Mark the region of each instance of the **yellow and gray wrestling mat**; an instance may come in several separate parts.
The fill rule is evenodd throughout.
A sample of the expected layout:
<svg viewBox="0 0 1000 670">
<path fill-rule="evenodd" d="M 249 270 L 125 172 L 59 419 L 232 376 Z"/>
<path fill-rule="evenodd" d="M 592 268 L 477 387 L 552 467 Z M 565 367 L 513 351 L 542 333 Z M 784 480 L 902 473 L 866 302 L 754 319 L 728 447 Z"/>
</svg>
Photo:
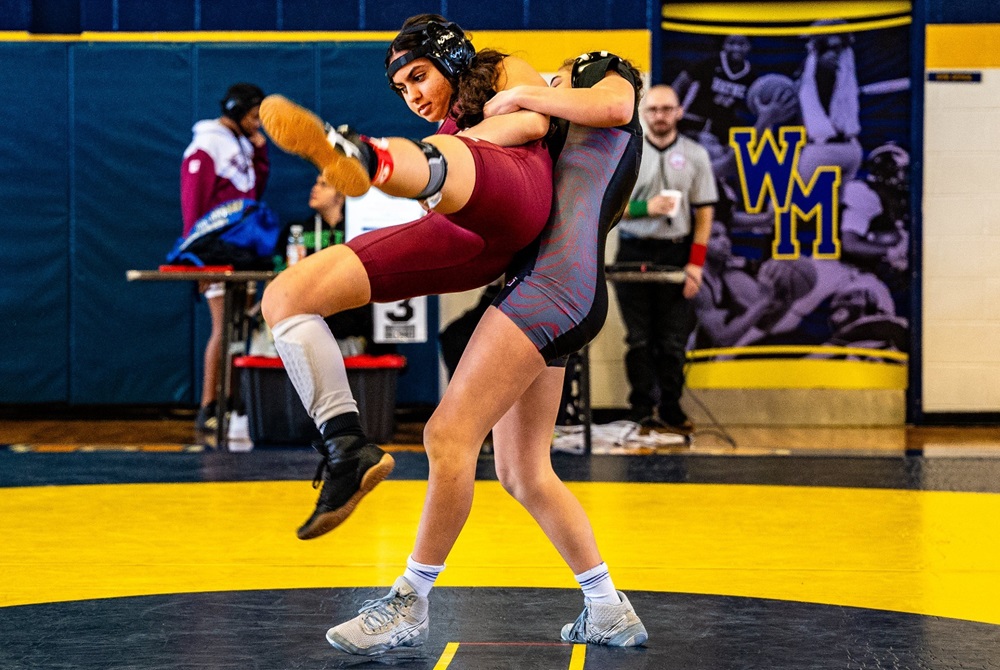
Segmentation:
<svg viewBox="0 0 1000 670">
<path fill-rule="evenodd" d="M 431 596 L 431 625 L 428 645 L 372 659 L 346 656 L 324 640 L 325 629 L 354 615 L 364 599 L 380 597 L 401 572 L 413 541 L 426 486 L 426 460 L 421 452 L 398 451 L 396 472 L 373 492 L 343 526 L 316 541 L 298 541 L 293 531 L 312 509 L 316 494 L 307 481 L 316 464 L 310 449 L 259 449 L 249 453 L 120 451 L 54 453 L 0 447 L 0 668 L 323 668 L 391 666 L 434 669 L 675 668 L 1000 668 L 1000 460 L 987 458 L 729 457 L 694 453 L 640 456 L 554 456 L 556 469 L 586 506 L 616 586 L 627 593 L 651 635 L 647 647 L 628 651 L 560 643 L 559 629 L 578 615 L 583 601 L 572 575 L 530 517 L 499 487 L 490 457 L 482 457 L 472 516 Z"/>
</svg>

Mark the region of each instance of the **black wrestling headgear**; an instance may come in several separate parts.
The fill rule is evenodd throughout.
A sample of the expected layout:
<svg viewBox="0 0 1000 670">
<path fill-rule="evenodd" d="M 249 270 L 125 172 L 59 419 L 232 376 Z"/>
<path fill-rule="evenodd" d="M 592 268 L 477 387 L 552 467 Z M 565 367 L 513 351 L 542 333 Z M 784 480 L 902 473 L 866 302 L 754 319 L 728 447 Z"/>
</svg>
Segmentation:
<svg viewBox="0 0 1000 670">
<path fill-rule="evenodd" d="M 593 62 L 602 58 L 606 58 L 611 54 L 606 51 L 595 51 L 582 54 L 575 59 L 572 65 L 571 72 L 571 83 L 574 88 L 578 87 L 579 77 L 582 71 Z"/>
<path fill-rule="evenodd" d="M 227 117 L 239 124 L 252 108 L 261 104 L 265 96 L 264 91 L 256 85 L 242 82 L 231 86 L 220 103 L 223 116 Z"/>
<path fill-rule="evenodd" d="M 454 84 L 460 75 L 468 69 L 476 52 L 470 40 L 466 38 L 463 30 L 454 22 L 429 21 L 404 28 L 390 46 L 386 56 L 386 74 L 391 87 L 396 90 L 392 83 L 392 79 L 395 73 L 410 62 L 422 57 L 428 57 L 439 71 Z M 390 60 L 396 43 L 405 36 L 419 39 L 419 44 L 394 60 Z"/>
</svg>

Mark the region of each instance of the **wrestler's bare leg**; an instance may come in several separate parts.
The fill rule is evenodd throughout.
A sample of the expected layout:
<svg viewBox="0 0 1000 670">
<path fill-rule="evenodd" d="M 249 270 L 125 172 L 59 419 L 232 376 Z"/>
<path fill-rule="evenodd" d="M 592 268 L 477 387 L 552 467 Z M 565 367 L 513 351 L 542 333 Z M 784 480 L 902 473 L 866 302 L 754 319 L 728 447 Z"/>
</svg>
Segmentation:
<svg viewBox="0 0 1000 670">
<path fill-rule="evenodd" d="M 324 438 L 317 448 L 323 458 L 315 483 L 323 485 L 314 511 L 296 533 L 301 540 L 319 537 L 343 522 L 353 511 L 362 498 L 390 473 L 394 466 L 393 458 L 368 440 L 362 429 L 356 401 L 351 391 L 341 350 L 322 317 L 367 304 L 370 298 L 370 284 L 364 268 L 354 251 L 345 245 L 336 245 L 305 258 L 277 276 L 265 291 L 261 310 L 271 328 L 277 350 L 296 391 Z"/>
</svg>

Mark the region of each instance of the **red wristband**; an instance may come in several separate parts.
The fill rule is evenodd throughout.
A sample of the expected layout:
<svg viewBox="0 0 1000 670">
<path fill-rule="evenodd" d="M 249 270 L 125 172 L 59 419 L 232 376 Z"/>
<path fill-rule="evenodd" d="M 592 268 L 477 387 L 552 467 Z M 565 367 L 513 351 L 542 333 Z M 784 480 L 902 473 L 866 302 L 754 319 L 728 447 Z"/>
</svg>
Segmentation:
<svg viewBox="0 0 1000 670">
<path fill-rule="evenodd" d="M 707 250 L 706 244 L 693 243 L 690 250 L 689 263 L 700 267 L 704 266 L 706 260 Z"/>
<path fill-rule="evenodd" d="M 371 181 L 373 185 L 378 186 L 384 184 L 393 173 L 394 165 L 392 157 L 388 149 L 388 142 L 385 138 L 379 139 L 374 139 L 360 134 L 360 139 L 373 149 L 377 162 L 374 175 Z"/>
</svg>

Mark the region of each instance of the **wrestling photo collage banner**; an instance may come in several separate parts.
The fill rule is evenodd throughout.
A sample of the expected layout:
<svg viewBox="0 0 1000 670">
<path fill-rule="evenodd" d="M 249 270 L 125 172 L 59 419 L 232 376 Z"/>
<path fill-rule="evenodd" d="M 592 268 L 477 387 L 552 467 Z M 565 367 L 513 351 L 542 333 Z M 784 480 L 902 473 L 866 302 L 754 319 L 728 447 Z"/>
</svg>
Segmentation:
<svg viewBox="0 0 1000 670">
<path fill-rule="evenodd" d="M 660 61 L 663 81 L 674 88 L 684 110 L 678 131 L 700 143 L 708 152 L 719 192 L 709 244 L 702 289 L 694 301 L 698 325 L 689 342 L 689 385 L 695 388 L 786 387 L 905 388 L 910 315 L 910 4 L 906 2 L 834 2 L 726 3 L 663 4 Z"/>
</svg>

